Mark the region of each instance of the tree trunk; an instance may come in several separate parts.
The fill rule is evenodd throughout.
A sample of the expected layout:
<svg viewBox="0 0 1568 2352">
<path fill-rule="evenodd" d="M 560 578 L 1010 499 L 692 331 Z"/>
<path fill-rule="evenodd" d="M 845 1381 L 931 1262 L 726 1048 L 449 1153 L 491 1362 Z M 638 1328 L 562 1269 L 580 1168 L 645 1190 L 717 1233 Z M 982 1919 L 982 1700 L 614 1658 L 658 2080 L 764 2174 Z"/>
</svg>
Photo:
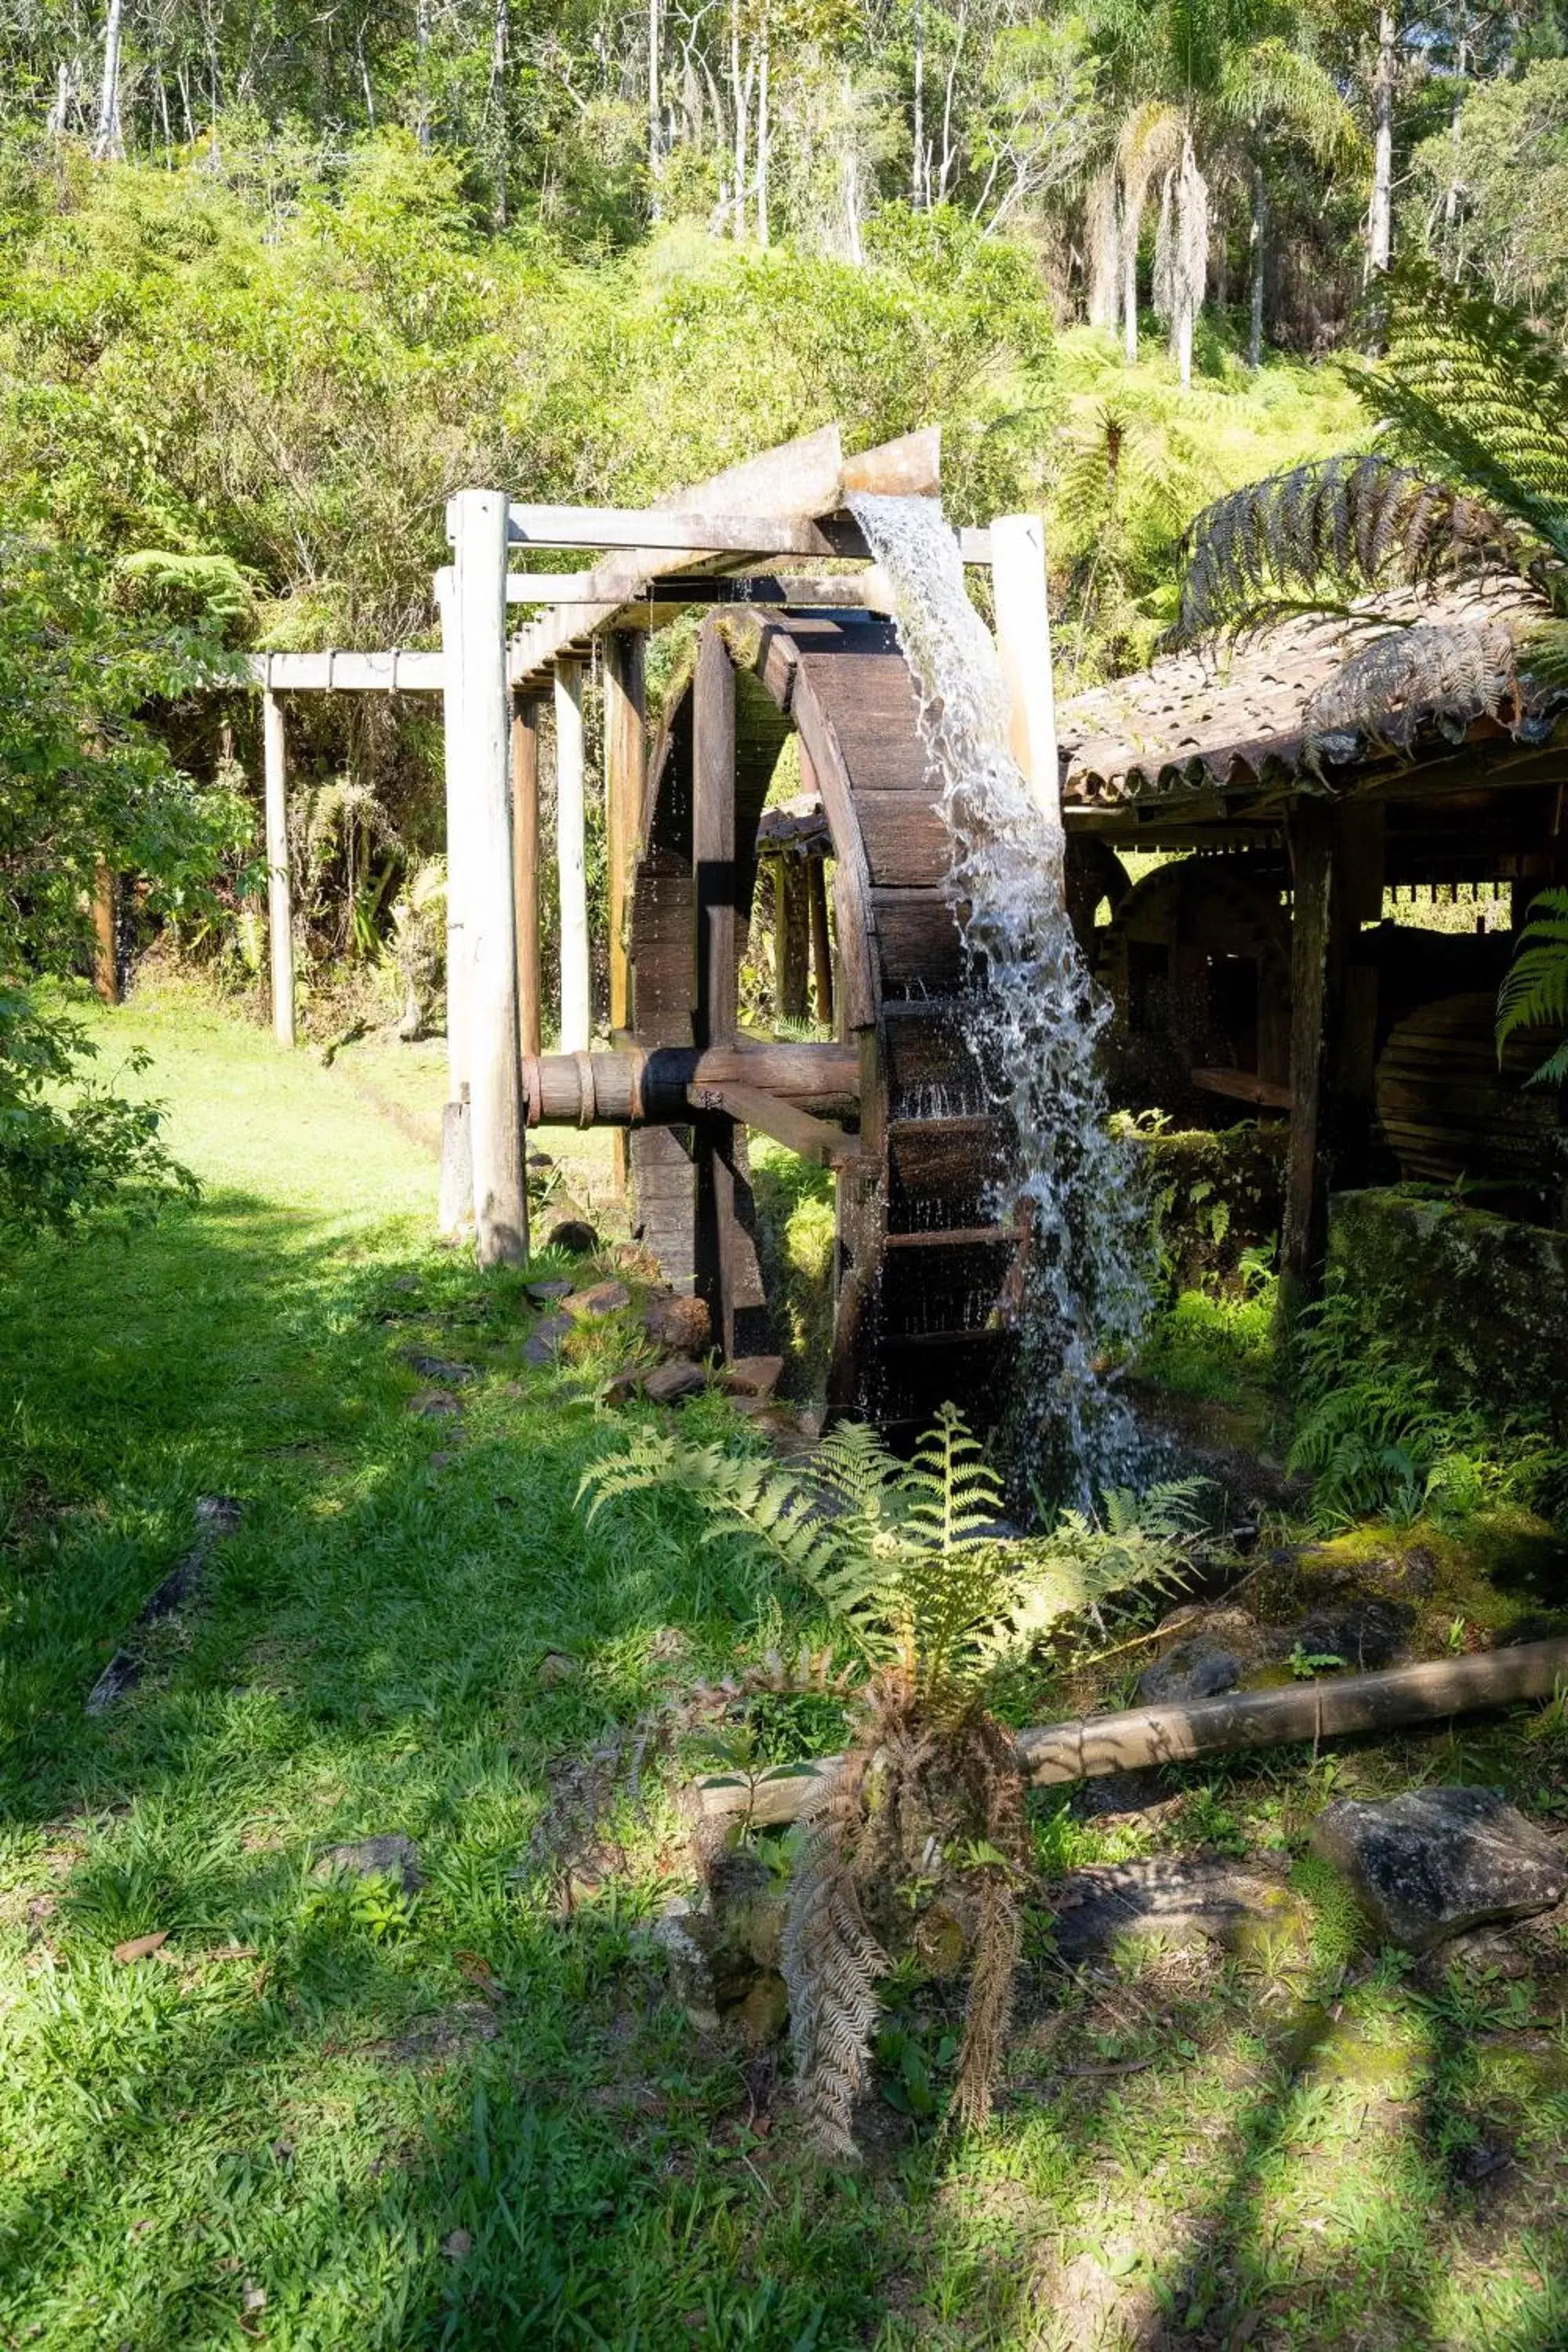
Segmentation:
<svg viewBox="0 0 1568 2352">
<path fill-rule="evenodd" d="M 843 79 L 844 136 L 842 176 L 847 257 L 856 266 L 860 266 L 864 260 L 860 213 L 859 158 L 857 146 L 851 76 L 847 67 Z"/>
<path fill-rule="evenodd" d="M 1196 318 L 1207 283 L 1209 228 L 1209 190 L 1197 164 L 1190 131 L 1184 135 L 1181 163 L 1175 184 L 1172 285 L 1172 348 L 1183 390 L 1190 388 Z"/>
<path fill-rule="evenodd" d="M 1137 276 L 1138 252 L 1141 226 L 1140 209 L 1128 200 L 1124 207 L 1121 225 L 1122 312 L 1123 350 L 1126 364 L 1131 366 L 1137 363 L 1139 341 L 1137 299 Z"/>
<path fill-rule="evenodd" d="M 428 56 L 430 38 L 430 0 L 417 0 L 416 21 L 417 79 L 416 128 L 417 144 L 422 152 L 427 151 L 430 143 L 428 74 Z"/>
<path fill-rule="evenodd" d="M 1115 164 L 1108 163 L 1090 184 L 1086 205 L 1086 236 L 1089 276 L 1088 317 L 1090 325 L 1115 331 L 1120 314 L 1118 189 Z"/>
<path fill-rule="evenodd" d="M 911 203 L 915 208 L 921 207 L 922 195 L 922 166 L 924 152 L 923 84 L 924 80 L 924 0 L 914 0 L 913 25 L 914 55 L 913 60 Z"/>
<path fill-rule="evenodd" d="M 749 110 L 749 77 L 742 82 L 739 0 L 731 0 L 731 72 L 734 113 L 734 155 L 733 235 L 737 240 L 744 238 L 747 182 L 747 138 Z"/>
<path fill-rule="evenodd" d="M 490 83 L 490 99 L 496 114 L 495 183 L 495 220 L 497 227 L 506 227 L 508 215 L 506 101 L 505 81 L 508 47 L 508 0 L 495 0 Z"/>
<path fill-rule="evenodd" d="M 756 222 L 758 241 L 764 249 L 771 244 L 768 183 L 770 152 L 769 93 L 770 47 L 768 21 L 765 12 L 761 26 L 756 147 Z"/>
<path fill-rule="evenodd" d="M 91 152 L 94 161 L 122 160 L 124 152 L 120 109 L 120 73 L 123 0 L 110 0 L 105 19 L 102 76 L 97 121 Z"/>
<path fill-rule="evenodd" d="M 1248 366 L 1255 373 L 1260 368 L 1264 314 L 1266 239 L 1268 213 L 1267 189 L 1262 166 L 1255 163 L 1252 180 L 1252 203 L 1249 237 L 1250 256 L 1250 309 L 1248 351 Z"/>
<path fill-rule="evenodd" d="M 647 163 L 651 186 L 650 211 L 653 218 L 659 218 L 658 183 L 661 166 L 660 121 L 660 23 L 659 0 L 648 0 L 647 30 Z"/>
<path fill-rule="evenodd" d="M 1388 268 L 1391 258 L 1393 171 L 1393 106 L 1397 49 L 1397 26 L 1394 8 L 1384 5 L 1378 13 L 1378 53 L 1373 82 L 1373 178 L 1369 213 L 1366 273 L 1368 279 Z"/>
</svg>

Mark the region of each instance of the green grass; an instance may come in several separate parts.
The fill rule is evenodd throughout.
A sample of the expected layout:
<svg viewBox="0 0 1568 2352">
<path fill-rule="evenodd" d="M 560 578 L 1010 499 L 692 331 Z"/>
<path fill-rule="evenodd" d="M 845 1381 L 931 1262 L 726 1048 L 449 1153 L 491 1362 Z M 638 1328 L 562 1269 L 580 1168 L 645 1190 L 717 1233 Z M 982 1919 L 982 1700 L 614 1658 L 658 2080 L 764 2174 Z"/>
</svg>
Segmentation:
<svg viewBox="0 0 1568 2352">
<path fill-rule="evenodd" d="M 1172 2341 L 1545 2352 L 1568 2332 L 1563 1977 L 1434 1995 L 1389 1964 L 1341 1983 L 1349 1942 L 1325 1916 L 1295 1990 L 1235 1961 L 1152 1957 L 1101 1984 L 1064 1980 L 1036 1915 L 1001 2117 L 984 2142 L 960 2145 L 881 2104 L 858 2176 L 807 2162 L 769 2064 L 699 2040 L 671 2001 L 645 1925 L 689 1869 L 667 1797 L 620 1806 L 604 1883 L 568 1906 L 521 1866 L 557 1761 L 579 1756 L 668 1688 L 727 1664 L 799 1624 L 795 1604 L 704 1544 L 680 1497 L 645 1497 L 585 1531 L 572 1505 L 579 1473 L 619 1424 L 593 1401 L 597 1362 L 540 1370 L 522 1362 L 520 1285 L 428 1245 L 434 1160 L 348 1082 L 217 1014 L 171 1000 L 102 1021 L 105 1041 L 144 1042 L 205 1198 L 129 1243 L 106 1234 L 15 1253 L 0 1274 L 0 1350 L 8 1371 L 0 1498 L 0 2345 L 52 2347 L 543 2346 L 903 2352 Z M 1190 1818 L 1132 1832 L 1040 1830 L 1061 1863 L 1220 1837 L 1300 1852 L 1328 1774 L 1274 1757 L 1264 1770 L 1186 1779 Z M 215 1492 L 245 1505 L 198 1604 L 153 1638 L 141 1688 L 95 1720 L 81 1701 Z M 1534 1738 L 1470 1755 L 1440 1741 L 1349 1760 L 1335 1792 L 1368 1771 L 1499 1774 L 1532 1797 L 1563 1780 L 1562 1726 L 1542 1717 Z M 426 1884 L 410 1897 L 312 1878 L 321 1845 L 393 1829 L 417 1840 Z M 408 1409 L 426 1381 L 399 1352 L 416 1346 L 476 1366 L 460 1414 L 432 1422 Z M 940 2094 L 946 2016 L 940 1995 L 900 2007 L 889 2047 L 928 2052 Z M 1463 2186 L 1455 2152 L 1502 2132 L 1518 2156 L 1491 2189 Z M 164 1929 L 163 1956 L 117 1964 L 116 1942 Z M 575 1676 L 541 1683 L 547 1648 L 576 1661 Z"/>
</svg>

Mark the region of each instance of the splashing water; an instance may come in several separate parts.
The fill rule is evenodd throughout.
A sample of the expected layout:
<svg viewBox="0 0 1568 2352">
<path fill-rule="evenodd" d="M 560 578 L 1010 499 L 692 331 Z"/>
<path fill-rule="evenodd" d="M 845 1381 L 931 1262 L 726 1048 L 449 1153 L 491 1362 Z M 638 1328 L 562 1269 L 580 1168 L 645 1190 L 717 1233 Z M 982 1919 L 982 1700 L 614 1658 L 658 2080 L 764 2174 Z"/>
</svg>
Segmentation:
<svg viewBox="0 0 1568 2352">
<path fill-rule="evenodd" d="M 1148 1217 L 1131 1154 L 1110 1132 L 1096 1048 L 1111 1007 L 1092 982 L 1067 916 L 1064 895 L 1065 835 L 1038 809 L 1009 750 L 1008 699 L 994 645 L 968 598 L 955 538 L 933 499 L 854 495 L 849 505 L 890 585 L 897 631 L 918 688 L 922 735 L 952 842 L 948 887 L 977 986 L 964 1024 L 988 1093 L 1016 1140 L 991 1201 L 996 1221 L 1032 1234 L 1015 1310 L 1021 1358 L 1009 1435 L 1020 1485 L 1037 1479 L 1061 1500 L 1088 1507 L 1104 1487 L 1129 1476 L 1139 1445 L 1132 1420 L 1100 1366 L 1131 1349 L 1148 1316 Z"/>
</svg>

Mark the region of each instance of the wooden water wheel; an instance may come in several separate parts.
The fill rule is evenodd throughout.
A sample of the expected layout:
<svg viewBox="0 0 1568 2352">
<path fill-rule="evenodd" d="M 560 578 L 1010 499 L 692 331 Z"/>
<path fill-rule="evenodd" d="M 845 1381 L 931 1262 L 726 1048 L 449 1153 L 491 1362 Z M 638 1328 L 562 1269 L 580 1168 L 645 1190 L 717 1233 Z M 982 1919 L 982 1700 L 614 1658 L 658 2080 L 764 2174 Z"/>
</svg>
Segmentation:
<svg viewBox="0 0 1568 2352">
<path fill-rule="evenodd" d="M 1500 1060 L 1495 1042 L 1496 996 L 1490 990 L 1449 996 L 1422 1006 L 1394 1027 L 1376 1068 L 1377 1118 L 1404 1178 L 1449 1185 L 1463 1180 L 1491 1190 L 1479 1195 L 1483 1207 L 1512 1192 L 1530 1202 L 1532 1213 L 1557 1221 L 1568 1184 L 1568 1132 L 1559 1089 L 1530 1087 L 1526 1081 L 1557 1040 L 1551 1034 L 1515 1033 Z"/>
<path fill-rule="evenodd" d="M 772 1339 L 755 1244 L 746 1131 L 756 1129 L 836 1171 L 837 1205 L 830 1408 L 874 1417 L 885 1429 L 920 1424 L 949 1397 L 983 1421 L 994 1413 L 1009 1348 L 999 1308 L 1016 1239 L 989 1222 L 988 1197 L 1006 1150 L 1004 1125 L 989 1108 L 964 1029 L 971 1004 L 959 930 L 947 894 L 948 837 L 919 736 L 915 691 L 889 621 L 862 613 L 785 616 L 746 608 L 712 614 L 703 626 L 690 682 L 673 702 L 651 756 L 628 909 L 632 1021 L 609 1055 L 542 1057 L 527 1065 L 531 1117 L 628 1125 L 632 1222 L 670 1280 L 705 1297 L 725 1357 L 766 1352 Z M 834 1041 L 752 1040 L 738 1034 L 738 973 L 755 886 L 757 830 L 778 754 L 792 730 L 798 737 L 803 784 L 820 795 L 831 851 Z"/>
</svg>

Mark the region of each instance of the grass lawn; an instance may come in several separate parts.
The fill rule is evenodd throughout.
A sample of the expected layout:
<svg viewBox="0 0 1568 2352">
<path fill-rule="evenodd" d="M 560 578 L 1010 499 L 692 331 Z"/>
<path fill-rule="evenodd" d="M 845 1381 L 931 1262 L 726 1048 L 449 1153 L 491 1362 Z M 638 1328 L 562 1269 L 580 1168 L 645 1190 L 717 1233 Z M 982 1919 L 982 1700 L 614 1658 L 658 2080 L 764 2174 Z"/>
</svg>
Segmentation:
<svg viewBox="0 0 1568 2352">
<path fill-rule="evenodd" d="M 1293 2345 L 1540 2352 L 1568 2344 L 1568 2038 L 1563 1978 L 1436 1982 L 1370 1954 L 1307 1870 L 1308 1943 L 1293 1969 L 1147 1950 L 1093 1985 L 1063 1977 L 1037 1914 L 1000 2118 L 983 2142 L 944 2141 L 925 2119 L 944 2066 L 941 2010 L 895 1995 L 868 2163 L 849 2174 L 805 2159 L 773 2062 L 699 2039 L 673 2002 L 646 1927 L 689 1867 L 667 1796 L 622 1801 L 608 1874 L 566 1895 L 527 1865 L 554 1765 L 583 1754 L 666 1692 L 803 1629 L 795 1600 L 707 1545 L 679 1496 L 620 1507 L 586 1533 L 573 1506 L 580 1471 L 623 1424 L 595 1402 L 591 1369 L 530 1366 L 521 1286 L 429 1244 L 435 1162 L 416 1124 L 396 1125 L 342 1068 L 278 1055 L 264 1034 L 174 998 L 100 1018 L 105 1045 L 142 1043 L 204 1196 L 142 1235 L 38 1243 L 0 1268 L 0 1360 L 6 1366 L 0 1547 L 0 2345 L 39 2347 L 853 2347 Z M 1426 1776 L 1500 1778 L 1537 1808 L 1563 1779 L 1562 1724 L 1543 1712 L 1468 1749 L 1447 1740 L 1188 1779 L 1175 1819 L 1095 1828 L 1054 1800 L 1036 1822 L 1041 1868 L 1202 1843 L 1299 1852 L 1322 1796 Z M 199 1601 L 149 1636 L 141 1685 L 95 1718 L 83 1698 L 191 1535 L 202 1495 L 237 1496 L 243 1523 L 216 1551 Z M 322 1847 L 392 1831 L 416 1842 L 420 1887 L 312 1875 Z M 454 1412 L 412 1410 L 435 1378 L 404 1360 L 418 1349 L 475 1368 Z M 117 1944 L 167 1931 L 155 1955 L 117 1961 Z M 688 1412 L 717 1431 L 730 1408 L 705 1400 Z"/>
</svg>

